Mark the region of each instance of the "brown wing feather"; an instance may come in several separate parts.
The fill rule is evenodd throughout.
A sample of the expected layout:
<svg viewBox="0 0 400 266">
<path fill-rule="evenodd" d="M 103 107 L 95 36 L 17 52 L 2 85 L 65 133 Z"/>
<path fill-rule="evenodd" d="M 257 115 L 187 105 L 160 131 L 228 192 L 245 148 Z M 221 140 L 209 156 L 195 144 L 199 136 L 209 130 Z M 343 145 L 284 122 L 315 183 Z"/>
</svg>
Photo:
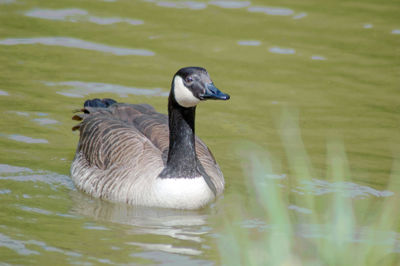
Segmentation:
<svg viewBox="0 0 400 266">
<path fill-rule="evenodd" d="M 124 165 L 129 163 L 130 158 L 129 150 L 133 148 L 138 149 L 143 149 L 135 139 L 140 139 L 140 135 L 149 141 L 146 145 L 152 144 L 153 148 L 158 150 L 162 155 L 162 161 L 166 164 L 169 143 L 168 116 L 155 111 L 154 108 L 146 104 L 127 104 L 119 103 L 106 108 L 97 108 L 87 107 L 83 109 L 84 114 L 74 116 L 73 119 L 78 120 L 83 119 L 83 122 L 73 128 L 80 130 L 80 142 L 78 149 L 84 156 L 90 165 L 94 165 L 101 169 L 107 169 L 112 165 Z M 212 154 L 206 145 L 196 136 L 196 152 L 199 159 L 204 168 L 211 178 L 216 187 L 218 195 L 222 192 L 224 185 L 222 173 Z"/>
</svg>

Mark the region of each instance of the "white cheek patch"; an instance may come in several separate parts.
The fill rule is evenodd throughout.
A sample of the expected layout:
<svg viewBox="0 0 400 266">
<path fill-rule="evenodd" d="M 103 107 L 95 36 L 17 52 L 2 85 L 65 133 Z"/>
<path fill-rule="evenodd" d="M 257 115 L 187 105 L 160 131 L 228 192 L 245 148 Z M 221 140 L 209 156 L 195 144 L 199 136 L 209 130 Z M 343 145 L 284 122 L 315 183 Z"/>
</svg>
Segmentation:
<svg viewBox="0 0 400 266">
<path fill-rule="evenodd" d="M 174 79 L 174 91 L 175 99 L 178 103 L 180 105 L 184 107 L 192 107 L 197 105 L 200 101 L 199 99 L 195 97 L 191 91 L 185 86 L 181 77 L 177 75 Z"/>
</svg>

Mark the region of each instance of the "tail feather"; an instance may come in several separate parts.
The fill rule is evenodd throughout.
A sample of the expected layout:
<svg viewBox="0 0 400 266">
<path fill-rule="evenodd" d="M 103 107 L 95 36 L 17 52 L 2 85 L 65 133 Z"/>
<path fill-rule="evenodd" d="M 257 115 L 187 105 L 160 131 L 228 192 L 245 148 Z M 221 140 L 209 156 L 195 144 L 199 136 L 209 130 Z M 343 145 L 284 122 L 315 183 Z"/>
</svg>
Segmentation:
<svg viewBox="0 0 400 266">
<path fill-rule="evenodd" d="M 93 112 L 98 108 L 107 108 L 113 104 L 118 102 L 114 100 L 109 98 L 100 99 L 96 98 L 95 99 L 87 100 L 84 103 L 84 108 L 74 111 L 77 112 L 82 112 L 84 113 L 74 115 L 72 118 L 73 120 L 80 121 L 84 120 L 85 117 L 89 114 Z M 80 129 L 81 123 L 79 123 L 72 128 L 73 131 L 78 130 Z"/>
<path fill-rule="evenodd" d="M 108 98 L 101 99 L 95 98 L 96 99 L 87 100 L 85 101 L 84 106 L 85 107 L 93 107 L 102 108 L 106 108 L 115 103 L 116 103 L 116 101 L 112 99 Z"/>
</svg>

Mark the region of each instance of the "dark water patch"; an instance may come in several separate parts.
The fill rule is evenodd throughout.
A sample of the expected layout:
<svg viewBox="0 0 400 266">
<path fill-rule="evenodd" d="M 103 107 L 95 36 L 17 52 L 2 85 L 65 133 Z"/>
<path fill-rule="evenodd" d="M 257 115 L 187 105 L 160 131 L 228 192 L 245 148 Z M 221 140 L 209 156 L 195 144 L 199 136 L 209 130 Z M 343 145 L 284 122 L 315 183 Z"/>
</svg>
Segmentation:
<svg viewBox="0 0 400 266">
<path fill-rule="evenodd" d="M 83 97 L 90 94 L 109 93 L 114 93 L 121 97 L 127 97 L 130 95 L 158 96 L 166 97 L 170 93 L 165 92 L 158 88 L 154 89 L 144 89 L 140 88 L 128 87 L 120 85 L 94 82 L 70 81 L 65 82 L 44 82 L 44 84 L 48 86 L 59 87 L 70 87 L 70 90 L 59 91 L 56 93 L 69 97 Z"/>
<path fill-rule="evenodd" d="M 50 46 L 59 46 L 71 48 L 77 48 L 81 49 L 97 51 L 107 53 L 109 53 L 120 56 L 132 55 L 145 56 L 153 56 L 156 54 L 150 50 L 141 49 L 121 48 L 82 40 L 74 38 L 66 37 L 39 37 L 37 38 L 9 38 L 0 40 L 0 45 L 27 45 L 40 44 Z"/>
</svg>

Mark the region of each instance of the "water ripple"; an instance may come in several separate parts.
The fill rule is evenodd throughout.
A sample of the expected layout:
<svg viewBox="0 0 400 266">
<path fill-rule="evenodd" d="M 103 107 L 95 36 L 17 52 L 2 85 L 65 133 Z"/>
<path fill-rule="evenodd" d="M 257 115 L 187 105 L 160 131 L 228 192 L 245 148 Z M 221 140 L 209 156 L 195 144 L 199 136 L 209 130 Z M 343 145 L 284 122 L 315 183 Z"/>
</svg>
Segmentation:
<svg viewBox="0 0 400 266">
<path fill-rule="evenodd" d="M 207 6 L 207 4 L 199 2 L 191 1 L 180 2 L 164 1 L 159 1 L 158 0 L 157 5 L 161 7 L 174 8 L 186 8 L 190 9 L 195 10 L 205 9 Z"/>
<path fill-rule="evenodd" d="M 57 124 L 60 122 L 58 121 L 53 119 L 43 118 L 34 118 L 36 119 L 32 119 L 32 121 L 38 123 L 40 125 L 44 125 Z"/>
<path fill-rule="evenodd" d="M 65 37 L 39 37 L 37 38 L 9 38 L 0 40 L 0 45 L 12 45 L 35 44 L 39 44 L 51 46 L 59 46 L 71 48 L 77 48 L 102 52 L 109 53 L 120 56 L 127 55 L 152 56 L 156 54 L 151 51 L 143 49 L 136 49 L 115 47 L 97 43 L 82 40 L 73 38 Z"/>
<path fill-rule="evenodd" d="M 9 95 L 8 92 L 1 90 L 0 91 L 0 96 L 8 96 Z"/>
<path fill-rule="evenodd" d="M 273 47 L 268 50 L 272 53 L 283 54 L 295 54 L 295 50 L 291 48 L 283 48 L 277 47 Z"/>
<path fill-rule="evenodd" d="M 250 12 L 264 13 L 268 15 L 283 16 L 288 16 L 293 15 L 294 11 L 292 9 L 279 7 L 275 7 L 259 6 L 252 6 L 254 7 L 249 7 L 248 10 Z"/>
<path fill-rule="evenodd" d="M 158 88 L 154 89 L 147 89 L 128 87 L 120 85 L 94 82 L 70 81 L 64 82 L 44 82 L 44 84 L 48 86 L 61 87 L 69 87 L 71 89 L 57 92 L 59 94 L 69 97 L 83 97 L 90 94 L 109 93 L 114 93 L 122 97 L 126 97 L 129 95 L 134 95 L 157 96 L 168 96 L 169 92 L 165 92 Z"/>
<path fill-rule="evenodd" d="M 260 46 L 261 44 L 261 42 L 256 40 L 241 40 L 243 41 L 238 41 L 237 44 L 243 46 Z"/>
<path fill-rule="evenodd" d="M 382 191 L 377 190 L 370 187 L 366 186 L 359 185 L 351 182 L 331 182 L 314 178 L 309 181 L 302 181 L 302 186 L 295 187 L 297 189 L 292 191 L 300 194 L 309 193 L 316 195 L 322 195 L 330 193 L 338 193 L 345 197 L 349 197 L 353 198 L 358 197 L 364 198 L 369 196 L 382 197 L 388 197 L 394 195 L 394 193 L 386 190 Z"/>
<path fill-rule="evenodd" d="M 32 143 L 30 144 L 37 143 L 47 143 L 49 142 L 45 139 L 33 138 L 26 136 L 15 134 L 13 134 L 8 136 L 9 139 L 21 142 L 28 143 Z"/>
<path fill-rule="evenodd" d="M 210 1 L 209 4 L 217 6 L 223 8 L 235 9 L 236 8 L 243 8 L 249 6 L 251 3 L 248 1 L 228 1 L 221 0 L 217 1 Z"/>
<path fill-rule="evenodd" d="M 33 9 L 26 12 L 25 15 L 31 17 L 51 20 L 66 21 L 73 22 L 84 21 L 88 21 L 97 24 L 104 25 L 108 25 L 118 23 L 127 23 L 131 25 L 140 25 L 144 23 L 142 20 L 132 19 L 127 18 L 109 17 L 105 17 L 89 16 L 88 11 L 81 9 L 74 8 L 70 9 Z"/>
</svg>

